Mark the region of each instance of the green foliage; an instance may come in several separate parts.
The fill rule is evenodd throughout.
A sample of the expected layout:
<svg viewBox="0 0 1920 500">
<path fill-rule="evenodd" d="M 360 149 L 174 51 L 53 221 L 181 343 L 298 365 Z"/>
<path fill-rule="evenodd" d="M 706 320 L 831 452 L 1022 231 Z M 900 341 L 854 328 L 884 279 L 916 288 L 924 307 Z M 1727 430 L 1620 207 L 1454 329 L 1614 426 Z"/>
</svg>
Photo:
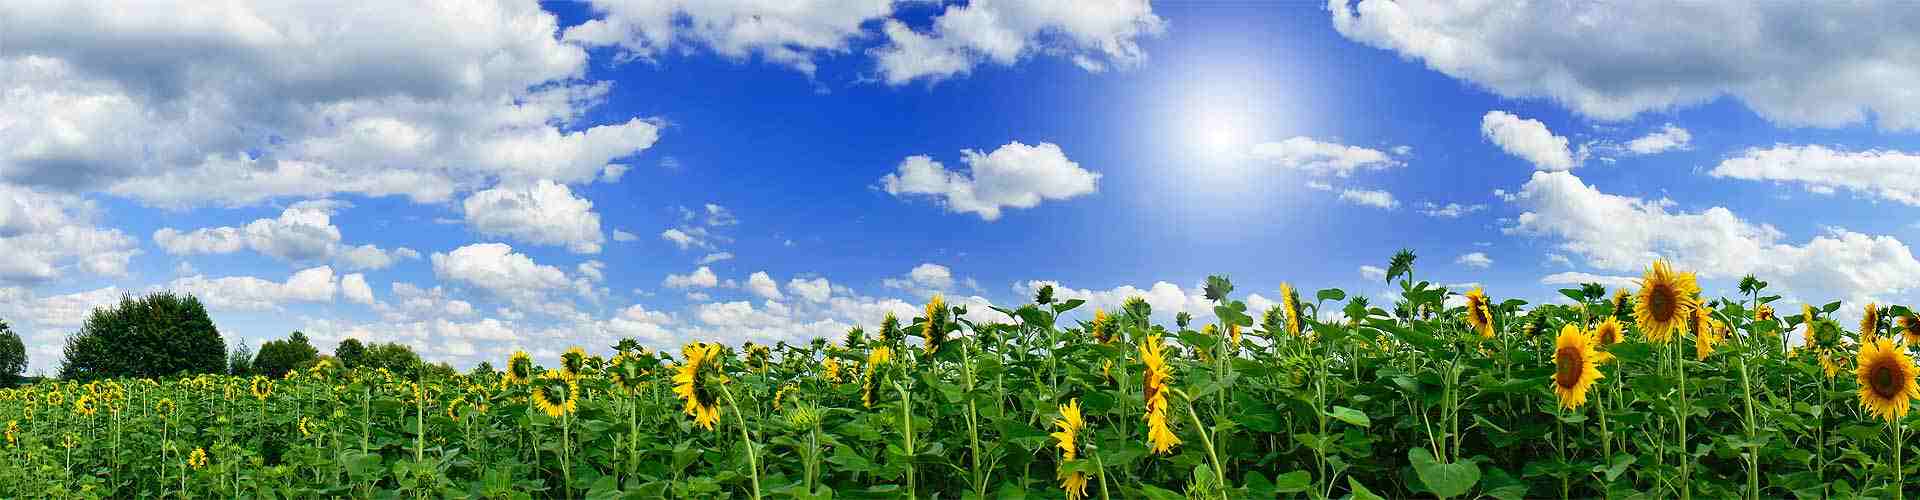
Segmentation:
<svg viewBox="0 0 1920 500">
<path fill-rule="evenodd" d="M 334 351 L 334 356 L 341 364 L 343 368 L 354 368 L 362 365 L 367 351 L 366 347 L 360 340 L 353 338 L 348 338 L 339 342 Z"/>
<path fill-rule="evenodd" d="M 262 345 L 254 359 L 253 368 L 257 373 L 276 379 L 284 377 L 287 372 L 307 367 L 318 359 L 319 353 L 309 342 L 303 332 L 295 331 L 286 339 L 270 341 Z"/>
<path fill-rule="evenodd" d="M 18 334 L 12 331 L 10 327 L 4 320 L 0 320 L 0 387 L 9 387 L 19 383 L 19 379 L 27 364 L 27 358 L 24 345 Z"/>
<path fill-rule="evenodd" d="M 59 373 L 62 378 L 85 380 L 118 377 L 161 377 L 182 374 L 217 373 L 222 371 L 225 352 L 224 342 L 201 302 L 195 297 L 162 292 L 139 298 L 124 296 L 117 305 L 93 310 L 79 331 L 69 336 L 64 351 L 65 359 Z"/>
<path fill-rule="evenodd" d="M 227 374 L 239 377 L 255 375 L 254 362 L 254 354 L 250 345 L 243 338 L 228 356 L 228 363 Z"/>
</svg>

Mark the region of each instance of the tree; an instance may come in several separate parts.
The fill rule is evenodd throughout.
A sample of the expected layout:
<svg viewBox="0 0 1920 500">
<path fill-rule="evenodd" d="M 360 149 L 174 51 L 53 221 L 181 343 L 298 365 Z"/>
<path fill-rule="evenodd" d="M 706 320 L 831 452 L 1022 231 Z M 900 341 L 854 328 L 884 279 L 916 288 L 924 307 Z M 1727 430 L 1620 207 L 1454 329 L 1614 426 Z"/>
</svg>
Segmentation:
<svg viewBox="0 0 1920 500">
<path fill-rule="evenodd" d="M 202 303 L 191 295 L 177 295 L 170 292 L 159 292 L 139 298 L 124 295 L 117 305 L 94 309 L 80 329 L 67 337 L 60 377 L 70 379 L 91 379 L 117 377 L 145 377 L 152 378 L 195 373 L 218 373 L 224 368 L 225 344 Z"/>
<path fill-rule="evenodd" d="M 10 387 L 16 385 L 27 364 L 26 354 L 23 343 L 18 335 L 12 331 L 4 320 L 0 320 L 0 387 Z"/>
<path fill-rule="evenodd" d="M 261 347 L 253 362 L 253 369 L 257 372 L 273 378 L 280 378 L 290 371 L 304 368 L 318 359 L 318 351 L 309 342 L 303 332 L 295 331 L 287 339 L 270 341 Z"/>
<path fill-rule="evenodd" d="M 229 356 L 228 365 L 228 374 L 235 376 L 249 376 L 254 374 L 253 361 L 254 356 L 250 346 L 243 339 L 235 348 Z"/>
<path fill-rule="evenodd" d="M 334 350 L 334 356 L 339 362 L 342 368 L 349 369 L 360 366 L 364 361 L 367 350 L 365 346 L 359 339 L 347 338 L 339 343 Z"/>
<path fill-rule="evenodd" d="M 374 343 L 368 346 L 359 366 L 367 370 L 375 370 L 384 368 L 397 375 L 412 378 L 421 365 L 421 358 L 406 345 L 397 343 Z"/>
</svg>

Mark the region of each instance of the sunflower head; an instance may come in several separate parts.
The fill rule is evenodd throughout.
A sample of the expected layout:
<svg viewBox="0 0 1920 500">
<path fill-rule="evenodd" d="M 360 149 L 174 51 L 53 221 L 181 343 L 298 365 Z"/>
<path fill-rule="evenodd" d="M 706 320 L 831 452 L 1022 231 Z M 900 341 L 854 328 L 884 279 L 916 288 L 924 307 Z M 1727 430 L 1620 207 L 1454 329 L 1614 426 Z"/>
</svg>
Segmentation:
<svg viewBox="0 0 1920 500">
<path fill-rule="evenodd" d="M 1629 317 L 1631 313 L 1631 295 L 1623 288 L 1617 288 L 1609 301 L 1613 312 L 1612 316 L 1623 318 Z"/>
<path fill-rule="evenodd" d="M 1554 359 L 1555 371 L 1552 380 L 1555 394 L 1561 406 L 1569 410 L 1577 408 L 1586 402 L 1588 391 L 1597 380 L 1603 377 L 1597 367 L 1599 354 L 1593 349 L 1594 341 L 1576 326 L 1569 324 L 1564 326 L 1556 339 Z"/>
<path fill-rule="evenodd" d="M 1775 319 L 1775 311 L 1771 306 L 1764 304 L 1759 304 L 1755 310 L 1755 322 L 1766 321 Z"/>
<path fill-rule="evenodd" d="M 1137 325 L 1144 325 L 1150 322 L 1152 307 L 1142 296 L 1129 296 L 1122 304 L 1122 309 L 1128 319 Z"/>
<path fill-rule="evenodd" d="M 765 372 L 769 364 L 771 356 L 769 348 L 764 345 L 760 345 L 749 342 L 744 345 L 744 352 L 745 360 L 749 368 L 755 372 Z"/>
<path fill-rule="evenodd" d="M 887 372 L 886 368 L 890 365 L 893 357 L 893 350 L 887 346 L 877 346 L 869 354 L 862 389 L 862 400 L 865 407 L 872 408 L 879 396 L 880 385 Z"/>
<path fill-rule="evenodd" d="M 82 395 L 75 399 L 73 405 L 73 412 L 79 415 L 89 417 L 95 416 L 98 411 L 97 401 L 93 395 Z"/>
<path fill-rule="evenodd" d="M 1058 447 L 1062 450 L 1062 461 L 1071 461 L 1077 458 L 1077 441 L 1079 432 L 1084 426 L 1084 420 L 1076 398 L 1068 403 L 1059 407 L 1060 417 L 1052 422 L 1060 429 L 1049 435 L 1056 439 Z"/>
<path fill-rule="evenodd" d="M 1699 290 L 1694 273 L 1675 272 L 1665 260 L 1657 260 L 1644 275 L 1634 308 L 1634 317 L 1651 342 L 1662 343 L 1670 341 L 1678 330 L 1684 327 L 1686 315 L 1698 305 L 1697 295 Z"/>
<path fill-rule="evenodd" d="M 720 366 L 720 345 L 695 342 L 686 345 L 683 349 L 683 360 L 673 377 L 675 394 L 683 399 L 683 413 L 693 418 L 696 424 L 711 431 L 720 416 L 718 405 L 720 394 L 718 385 L 727 382 Z"/>
<path fill-rule="evenodd" d="M 209 465 L 209 458 L 207 453 L 204 448 L 196 447 L 189 455 L 187 459 L 187 466 L 195 470 L 203 469 Z"/>
<path fill-rule="evenodd" d="M 460 421 L 461 412 L 467 404 L 467 399 L 463 396 L 459 396 L 451 400 L 446 404 L 445 413 L 449 420 Z"/>
<path fill-rule="evenodd" d="M 1172 433 L 1168 425 L 1169 395 L 1172 373 L 1166 362 L 1164 348 L 1158 335 L 1147 335 L 1139 347 L 1142 362 L 1145 367 L 1143 371 L 1143 391 L 1148 427 L 1148 443 L 1152 453 L 1161 454 L 1170 452 L 1173 447 L 1182 441 Z"/>
<path fill-rule="evenodd" d="M 173 414 L 177 408 L 173 400 L 169 398 L 163 398 L 156 402 L 154 408 L 155 412 L 164 418 Z"/>
<path fill-rule="evenodd" d="M 650 373 L 639 359 L 622 354 L 614 357 L 611 365 L 607 372 L 609 380 L 615 388 L 629 395 L 634 394 L 644 385 L 646 376 Z"/>
<path fill-rule="evenodd" d="M 309 417 L 303 416 L 297 421 L 297 428 L 303 437 L 311 437 L 313 433 L 310 427 L 310 421 Z"/>
<path fill-rule="evenodd" d="M 790 394 L 797 388 L 791 384 L 781 386 L 775 393 L 772 402 L 772 406 L 775 411 L 781 411 L 783 407 L 783 403 L 787 400 Z"/>
<path fill-rule="evenodd" d="M 588 354 L 581 347 L 575 346 L 570 348 L 561 355 L 560 360 L 560 366 L 562 375 L 572 378 L 578 378 L 584 371 L 587 365 Z"/>
<path fill-rule="evenodd" d="M 1279 294 L 1282 300 L 1280 305 L 1283 309 L 1286 315 L 1285 330 L 1289 335 L 1297 337 L 1303 333 L 1303 327 L 1301 319 L 1301 308 L 1297 291 L 1288 282 L 1282 282 L 1279 288 Z"/>
<path fill-rule="evenodd" d="M 529 398 L 533 406 L 550 417 L 557 418 L 577 411 L 579 395 L 578 380 L 559 371 L 547 371 L 531 384 Z"/>
<path fill-rule="evenodd" d="M 10 420 L 5 429 L 5 442 L 10 447 L 17 445 L 20 428 L 17 420 Z"/>
<path fill-rule="evenodd" d="M 1482 288 L 1477 287 L 1465 294 L 1466 304 L 1466 320 L 1471 329 L 1479 334 L 1482 339 L 1492 339 L 1494 334 L 1493 321 L 1491 307 Z"/>
<path fill-rule="evenodd" d="M 1863 315 L 1860 321 L 1859 335 L 1863 342 L 1873 339 L 1878 337 L 1879 332 L 1880 318 L 1879 309 L 1876 303 L 1869 303 L 1864 308 Z"/>
<path fill-rule="evenodd" d="M 526 384 L 531 381 L 534 375 L 534 367 L 530 356 L 524 350 L 517 350 L 510 356 L 504 374 L 503 382 L 512 385 Z"/>
<path fill-rule="evenodd" d="M 1107 343 L 1112 341 L 1112 327 L 1110 319 L 1106 312 L 1102 309 L 1096 308 L 1093 320 L 1088 327 L 1088 331 L 1097 342 L 1102 343 Z"/>
<path fill-rule="evenodd" d="M 831 356 L 827 356 L 822 359 L 821 366 L 821 377 L 830 383 L 837 384 L 842 382 L 842 371 L 843 365 L 838 359 Z"/>
<path fill-rule="evenodd" d="M 256 399 L 264 401 L 272 395 L 274 386 L 273 380 L 263 376 L 254 376 L 250 383 L 249 391 Z"/>
<path fill-rule="evenodd" d="M 1920 397 L 1920 386 L 1916 386 L 1916 370 L 1911 357 L 1889 340 L 1883 338 L 1863 343 L 1857 358 L 1856 378 L 1860 387 L 1858 392 L 1861 406 L 1891 423 L 1906 414 L 1912 399 Z"/>
<path fill-rule="evenodd" d="M 1920 315 L 1909 311 L 1909 313 L 1898 317 L 1896 323 L 1904 343 L 1909 346 L 1917 344 L 1920 344 Z"/>
<path fill-rule="evenodd" d="M 1694 314 L 1696 359 L 1703 362 L 1714 350 L 1714 346 L 1724 340 L 1725 330 L 1724 324 L 1711 316 L 1702 309 Z"/>
<path fill-rule="evenodd" d="M 946 340 L 949 311 L 941 294 L 935 294 L 925 306 L 925 315 L 922 332 L 925 339 L 927 353 L 936 354 Z"/>
</svg>

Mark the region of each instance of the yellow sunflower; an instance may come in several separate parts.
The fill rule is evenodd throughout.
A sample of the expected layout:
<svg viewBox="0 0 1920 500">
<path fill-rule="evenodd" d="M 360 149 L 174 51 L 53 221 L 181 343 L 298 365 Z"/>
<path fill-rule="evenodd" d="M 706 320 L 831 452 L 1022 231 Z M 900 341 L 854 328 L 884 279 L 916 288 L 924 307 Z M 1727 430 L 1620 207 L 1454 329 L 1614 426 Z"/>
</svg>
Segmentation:
<svg viewBox="0 0 1920 500">
<path fill-rule="evenodd" d="M 928 354 L 935 354 L 946 341 L 946 323 L 948 311 L 945 305 L 943 295 L 935 294 L 925 306 L 925 321 L 923 325 L 923 335 L 925 339 L 925 349 Z"/>
<path fill-rule="evenodd" d="M 1755 313 L 1755 321 L 1767 321 L 1775 318 L 1775 311 L 1771 306 L 1764 304 L 1756 306 Z"/>
<path fill-rule="evenodd" d="M 1057 445 L 1062 451 L 1061 465 L 1068 464 L 1077 459 L 1077 445 L 1078 435 L 1085 423 L 1076 398 L 1060 408 L 1061 417 L 1053 422 L 1060 430 L 1049 435 L 1057 440 Z M 1068 471 L 1063 468 L 1057 475 L 1062 482 L 1062 487 L 1067 497 L 1072 500 L 1078 500 L 1085 497 L 1088 480 L 1082 472 L 1076 470 Z"/>
<path fill-rule="evenodd" d="M 772 406 L 775 411 L 780 411 L 787 396 L 789 394 L 797 388 L 793 385 L 790 384 L 782 386 L 776 391 L 772 402 Z"/>
<path fill-rule="evenodd" d="M 1879 330 L 1878 326 L 1880 318 L 1878 304 L 1870 302 L 1865 306 L 1861 320 L 1859 329 L 1860 339 L 1865 342 L 1878 338 Z"/>
<path fill-rule="evenodd" d="M 1165 359 L 1164 349 L 1159 335 L 1148 335 L 1139 346 L 1142 361 L 1145 366 L 1143 373 L 1143 386 L 1148 428 L 1148 443 L 1152 453 L 1161 454 L 1167 453 L 1182 441 L 1168 428 L 1169 406 L 1168 399 L 1172 375 Z"/>
<path fill-rule="evenodd" d="M 578 410 L 579 386 L 576 380 L 557 370 L 544 372 L 531 386 L 529 398 L 534 407 L 540 410 L 550 417 L 558 418 Z"/>
<path fill-rule="evenodd" d="M 893 350 L 888 346 L 877 346 L 870 352 L 862 388 L 862 400 L 865 408 L 872 408 L 878 397 L 880 378 L 884 374 L 883 369 L 893 360 Z"/>
<path fill-rule="evenodd" d="M 569 378 L 576 379 L 581 375 L 585 368 L 588 355 L 581 347 L 575 346 L 570 348 L 561 355 L 560 360 L 561 374 Z"/>
<path fill-rule="evenodd" d="M 1280 295 L 1282 299 L 1282 307 L 1286 315 L 1285 330 L 1291 335 L 1297 337 L 1303 334 L 1303 328 L 1301 318 L 1301 309 L 1297 292 L 1289 283 L 1283 282 L 1279 288 Z"/>
<path fill-rule="evenodd" d="M 606 374 L 613 387 L 622 393 L 630 395 L 637 394 L 644 385 L 646 376 L 651 373 L 643 367 L 642 362 L 625 354 L 621 354 L 614 357 Z"/>
<path fill-rule="evenodd" d="M 502 380 L 505 385 L 521 385 L 530 382 L 534 376 L 534 368 L 530 356 L 524 350 L 516 350 L 509 358 Z"/>
<path fill-rule="evenodd" d="M 169 398 L 163 398 L 155 403 L 154 411 L 164 418 L 169 416 L 175 412 L 177 408 L 173 400 Z"/>
<path fill-rule="evenodd" d="M 1112 341 L 1112 327 L 1108 314 L 1102 309 L 1096 308 L 1093 320 L 1089 326 L 1089 332 L 1096 341 L 1100 343 L 1107 343 Z"/>
<path fill-rule="evenodd" d="M 1629 294 L 1624 288 L 1617 288 L 1610 301 L 1613 308 L 1613 316 L 1625 316 L 1627 313 Z"/>
<path fill-rule="evenodd" d="M 827 356 L 822 361 L 822 377 L 830 383 L 837 384 L 842 382 L 842 363 L 837 359 L 831 356 Z"/>
<path fill-rule="evenodd" d="M 92 395 L 82 395 L 74 400 L 73 411 L 76 414 L 88 417 L 92 417 L 96 415 L 98 410 L 96 401 Z"/>
<path fill-rule="evenodd" d="M 675 394 L 684 399 L 683 413 L 694 418 L 695 423 L 710 432 L 720 417 L 718 405 L 719 389 L 715 384 L 725 383 L 719 364 L 720 345 L 716 344 L 706 344 L 695 342 L 686 345 L 683 349 L 683 362 L 678 368 L 673 378 Z"/>
<path fill-rule="evenodd" d="M 1901 316 L 1897 319 L 1897 324 L 1903 340 L 1906 345 L 1910 345 L 1920 344 L 1920 316 L 1910 312 L 1909 314 Z"/>
<path fill-rule="evenodd" d="M 1484 339 L 1491 339 L 1494 335 L 1494 330 L 1490 306 L 1482 288 L 1477 287 L 1465 294 L 1466 304 L 1466 318 L 1468 325 Z"/>
<path fill-rule="evenodd" d="M 1803 304 L 1802 320 L 1806 327 L 1803 333 L 1803 341 L 1806 347 L 1810 347 L 1814 346 L 1816 342 L 1815 327 L 1816 309 L 1810 304 Z"/>
<path fill-rule="evenodd" d="M 1699 291 L 1695 274 L 1676 272 L 1663 260 L 1656 260 L 1641 281 L 1641 288 L 1634 306 L 1635 318 L 1650 341 L 1664 344 L 1672 339 L 1676 331 L 1684 326 L 1687 313 L 1699 305 L 1696 296 Z"/>
<path fill-rule="evenodd" d="M 451 400 L 446 404 L 445 413 L 449 420 L 460 421 L 461 412 L 468 401 L 464 396 L 459 396 Z"/>
<path fill-rule="evenodd" d="M 297 421 L 297 429 L 303 437 L 311 437 L 312 433 L 309 425 L 310 421 L 309 417 L 303 416 Z"/>
<path fill-rule="evenodd" d="M 264 401 L 272 395 L 274 383 L 273 380 L 263 376 L 256 376 L 251 380 L 250 387 L 250 393 L 258 400 Z"/>
<path fill-rule="evenodd" d="M 18 439 L 18 434 L 20 430 L 17 420 L 10 420 L 7 425 L 5 431 L 5 438 L 6 444 L 10 447 L 17 445 Z"/>
<path fill-rule="evenodd" d="M 1228 338 L 1230 347 L 1237 348 L 1242 340 L 1241 327 L 1237 324 L 1228 324 Z"/>
<path fill-rule="evenodd" d="M 1861 406 L 1876 415 L 1891 422 L 1906 415 L 1912 398 L 1920 398 L 1920 386 L 1916 386 L 1916 371 L 1911 357 L 1887 339 L 1877 339 L 1862 345 L 1858 355 L 1856 374 L 1860 388 L 1858 392 Z"/>
<path fill-rule="evenodd" d="M 1563 408 L 1571 410 L 1577 408 L 1586 402 L 1588 392 L 1595 382 L 1603 376 L 1597 367 L 1598 357 L 1593 348 L 1593 340 L 1576 326 L 1569 324 L 1564 326 L 1555 343 L 1556 348 L 1554 362 L 1556 370 L 1552 378 L 1555 394 Z"/>
<path fill-rule="evenodd" d="M 203 469 L 209 465 L 209 458 L 207 453 L 204 448 L 196 447 L 190 454 L 187 459 L 187 466 L 195 470 Z"/>
</svg>

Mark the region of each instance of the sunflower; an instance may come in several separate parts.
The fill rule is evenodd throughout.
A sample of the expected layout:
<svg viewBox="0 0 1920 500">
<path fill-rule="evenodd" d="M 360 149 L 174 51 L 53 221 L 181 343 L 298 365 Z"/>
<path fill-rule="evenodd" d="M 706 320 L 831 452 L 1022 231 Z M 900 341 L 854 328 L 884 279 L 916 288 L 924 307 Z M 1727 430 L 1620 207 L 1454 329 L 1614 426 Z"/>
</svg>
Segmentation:
<svg viewBox="0 0 1920 500">
<path fill-rule="evenodd" d="M 643 367 L 641 362 L 624 354 L 615 355 L 606 374 L 613 387 L 625 394 L 636 394 L 645 383 L 645 377 L 650 373 Z"/>
<path fill-rule="evenodd" d="M 1771 306 L 1764 304 L 1756 306 L 1755 313 L 1755 322 L 1771 320 L 1775 318 L 1775 311 Z"/>
<path fill-rule="evenodd" d="M 1609 317 L 1597 324 L 1593 331 L 1592 338 L 1597 347 L 1604 348 L 1619 343 L 1623 337 L 1624 326 L 1615 318 Z"/>
<path fill-rule="evenodd" d="M 1576 326 L 1570 324 L 1563 326 L 1555 343 L 1556 349 L 1554 357 L 1555 372 L 1552 379 L 1555 394 L 1563 408 L 1570 410 L 1578 408 L 1586 402 L 1588 390 L 1603 376 L 1597 367 L 1598 355 L 1593 349 L 1594 341 Z"/>
<path fill-rule="evenodd" d="M 695 342 L 686 345 L 683 349 L 683 361 L 673 378 L 674 392 L 684 400 L 683 413 L 693 417 L 696 424 L 711 431 L 720 417 L 718 405 L 719 392 L 715 384 L 725 382 L 719 365 L 720 345 Z"/>
<path fill-rule="evenodd" d="M 1803 322 L 1807 327 L 1803 334 L 1803 340 L 1806 346 L 1810 347 L 1815 344 L 1815 326 L 1814 322 L 1817 313 L 1814 307 L 1810 304 L 1803 304 L 1801 317 Z"/>
<path fill-rule="evenodd" d="M 797 388 L 793 385 L 790 384 L 782 386 L 775 392 L 772 403 L 773 410 L 780 411 L 787 396 Z"/>
<path fill-rule="evenodd" d="M 163 398 L 155 403 L 154 411 L 164 418 L 169 416 L 175 412 L 177 408 L 173 400 L 169 398 Z"/>
<path fill-rule="evenodd" d="M 196 447 L 190 454 L 187 459 L 187 466 L 195 470 L 203 469 L 209 465 L 209 458 L 204 448 Z"/>
<path fill-rule="evenodd" d="M 1494 331 L 1490 306 L 1482 288 L 1477 287 L 1465 294 L 1467 322 L 1470 327 L 1479 334 L 1482 339 L 1493 339 Z"/>
<path fill-rule="evenodd" d="M 923 334 L 926 344 L 925 349 L 928 354 L 936 354 L 946 339 L 946 325 L 948 312 L 942 295 L 936 293 L 929 301 L 925 307 L 925 321 L 923 325 Z"/>
<path fill-rule="evenodd" d="M 453 399 L 446 404 L 445 413 L 449 420 L 460 421 L 460 412 L 467 403 L 465 396 L 460 396 Z"/>
<path fill-rule="evenodd" d="M 575 346 L 570 348 L 561 355 L 560 360 L 561 374 L 570 379 L 575 379 L 579 378 L 586 366 L 588 355 L 581 347 Z"/>
<path fill-rule="evenodd" d="M 557 418 L 576 411 L 579 397 L 578 381 L 558 371 L 549 371 L 542 374 L 532 385 L 529 397 L 532 404 L 550 417 Z"/>
<path fill-rule="evenodd" d="M 754 372 L 761 373 L 765 372 L 769 364 L 770 358 L 770 352 L 769 348 L 763 345 L 758 345 L 751 342 L 747 342 L 744 347 L 744 354 L 745 360 L 749 368 Z"/>
<path fill-rule="evenodd" d="M 1234 348 L 1237 348 L 1240 343 L 1242 338 L 1240 326 L 1237 324 L 1229 324 L 1227 325 L 1229 345 Z"/>
<path fill-rule="evenodd" d="M 301 433 L 302 437 L 311 437 L 312 433 L 309 425 L 310 421 L 309 417 L 303 416 L 298 420 L 297 427 L 298 431 Z"/>
<path fill-rule="evenodd" d="M 1699 305 L 1695 295 L 1700 291 L 1694 274 L 1673 271 L 1669 264 L 1662 260 L 1656 260 L 1641 281 L 1641 288 L 1634 306 L 1635 318 L 1650 341 L 1662 344 L 1672 339 L 1676 331 L 1684 326 L 1687 313 Z"/>
<path fill-rule="evenodd" d="M 274 382 L 269 378 L 262 376 L 256 376 L 251 380 L 250 387 L 250 393 L 257 399 L 263 401 L 270 397 L 273 391 Z"/>
<path fill-rule="evenodd" d="M 1143 389 L 1147 413 L 1146 418 L 1148 425 L 1148 443 L 1153 453 L 1162 454 L 1167 453 L 1182 441 L 1170 431 L 1167 421 L 1169 409 L 1168 396 L 1172 375 L 1165 359 L 1164 349 L 1158 335 L 1148 335 L 1139 346 L 1142 361 L 1145 366 L 1143 373 Z"/>
<path fill-rule="evenodd" d="M 900 325 L 899 319 L 894 313 L 888 312 L 883 318 L 880 327 L 880 337 L 885 343 L 892 344 L 897 344 L 903 339 L 904 333 Z"/>
<path fill-rule="evenodd" d="M 1916 370 L 1911 357 L 1887 339 L 1876 339 L 1862 345 L 1858 355 L 1856 374 L 1860 388 L 1858 392 L 1861 406 L 1891 423 L 1906 414 L 1912 399 L 1920 397 L 1920 386 L 1916 386 Z"/>
<path fill-rule="evenodd" d="M 92 395 L 82 395 L 75 399 L 73 405 L 73 413 L 88 417 L 92 417 L 96 415 L 98 411 L 96 400 Z"/>
<path fill-rule="evenodd" d="M 1879 310 L 1876 303 L 1868 303 L 1864 309 L 1859 328 L 1860 339 L 1864 342 L 1868 342 L 1874 339 L 1878 338 L 1880 317 Z"/>
<path fill-rule="evenodd" d="M 1112 326 L 1110 322 L 1110 318 L 1104 310 L 1096 308 L 1094 317 L 1088 329 L 1093 338 L 1100 343 L 1107 343 L 1112 341 Z"/>
<path fill-rule="evenodd" d="M 1610 301 L 1613 311 L 1612 316 L 1624 318 L 1629 315 L 1630 306 L 1629 302 L 1630 298 L 1630 294 L 1623 288 L 1617 288 Z"/>
<path fill-rule="evenodd" d="M 1920 343 L 1920 315 L 1910 312 L 1909 314 L 1898 317 L 1897 322 L 1901 336 L 1905 344 L 1911 346 Z"/>
<path fill-rule="evenodd" d="M 64 392 L 56 389 L 48 392 L 46 396 L 46 402 L 49 407 L 55 407 L 62 406 L 65 401 L 65 396 Z"/>
<path fill-rule="evenodd" d="M 534 375 L 534 368 L 530 356 L 524 350 L 517 350 L 509 357 L 502 381 L 504 385 L 521 385 L 530 382 Z"/>
<path fill-rule="evenodd" d="M 842 382 L 842 363 L 837 359 L 831 356 L 827 356 L 822 361 L 822 377 L 830 383 L 837 384 Z"/>
<path fill-rule="evenodd" d="M 1695 336 L 1696 357 L 1698 361 L 1704 361 L 1714 350 L 1714 345 L 1724 340 L 1725 330 L 1724 326 L 1717 320 L 1708 318 L 1696 320 L 1700 326 L 1699 331 Z"/>
<path fill-rule="evenodd" d="M 5 440 L 8 446 L 11 447 L 17 445 L 20 428 L 17 420 L 10 420 L 5 429 Z"/>
<path fill-rule="evenodd" d="M 1296 337 L 1302 335 L 1303 331 L 1301 317 L 1301 309 L 1297 292 L 1289 283 L 1283 282 L 1278 289 L 1282 300 L 1281 306 L 1286 314 L 1285 330 L 1289 334 Z"/>
<path fill-rule="evenodd" d="M 69 449 L 69 450 L 78 446 L 79 442 L 78 437 L 72 433 L 66 433 L 62 439 L 62 447 Z"/>
<path fill-rule="evenodd" d="M 882 369 L 891 362 L 893 355 L 892 348 L 885 346 L 878 346 L 873 349 L 869 355 L 862 390 L 862 400 L 865 407 L 872 408 L 877 398 L 880 382 L 879 378 L 883 375 Z"/>
<path fill-rule="evenodd" d="M 1078 434 L 1084 426 L 1084 421 L 1076 398 L 1060 408 L 1061 417 L 1053 422 L 1060 430 L 1049 435 L 1058 441 L 1058 446 L 1062 451 L 1061 465 L 1068 464 L 1077 459 L 1077 446 Z M 1085 497 L 1088 480 L 1083 473 L 1077 470 L 1068 471 L 1064 469 L 1058 471 L 1058 477 L 1062 482 L 1062 487 L 1069 500 L 1078 500 Z"/>
</svg>

